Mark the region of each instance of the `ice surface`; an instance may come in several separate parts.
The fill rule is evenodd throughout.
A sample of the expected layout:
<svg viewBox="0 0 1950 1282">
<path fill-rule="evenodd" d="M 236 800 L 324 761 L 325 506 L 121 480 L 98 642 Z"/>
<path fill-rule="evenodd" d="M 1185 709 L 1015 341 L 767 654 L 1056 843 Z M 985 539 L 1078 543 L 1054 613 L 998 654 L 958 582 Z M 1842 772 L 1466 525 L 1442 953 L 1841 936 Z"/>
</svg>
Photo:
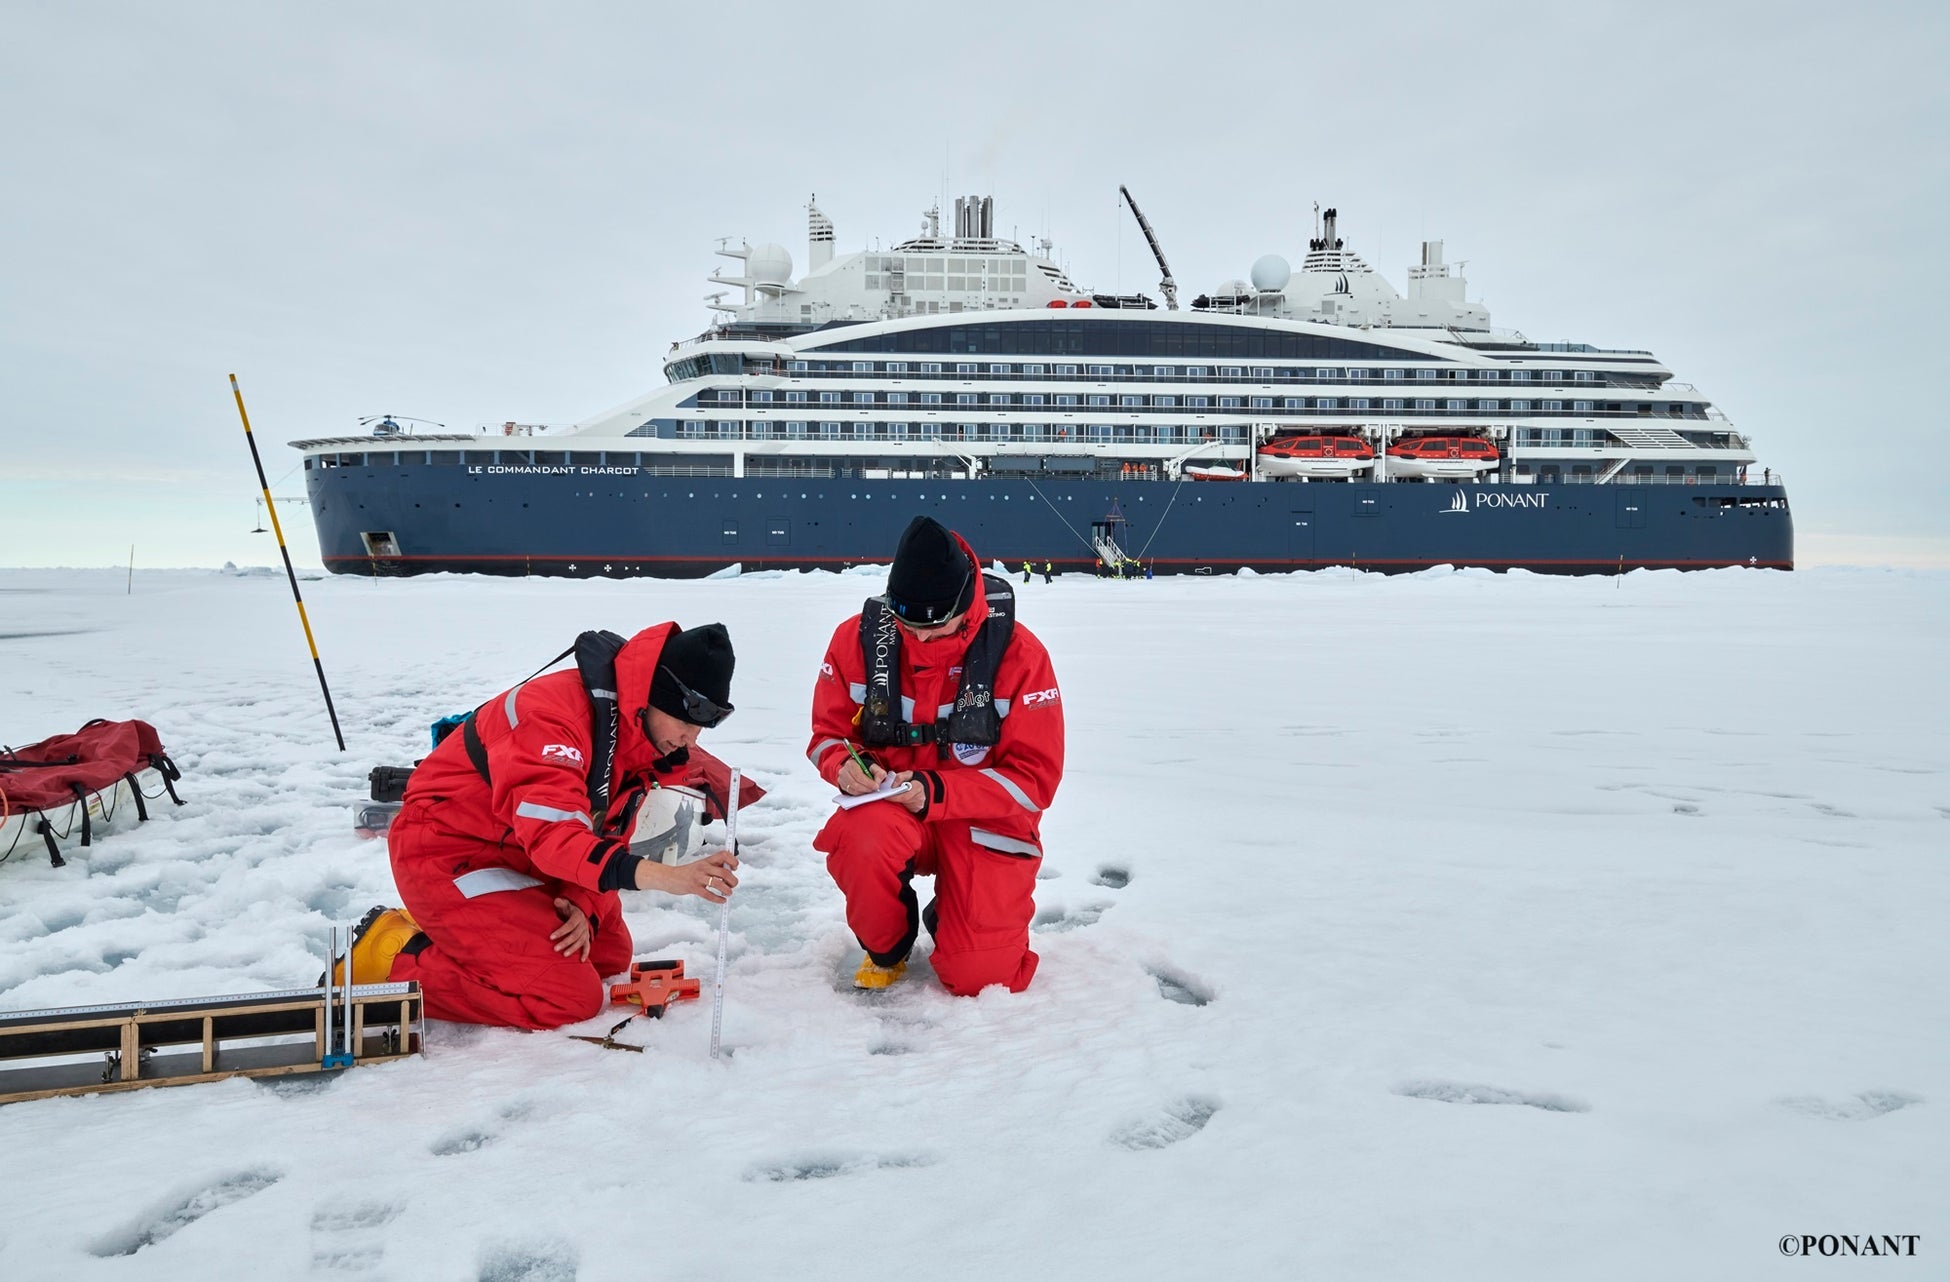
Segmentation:
<svg viewBox="0 0 1950 1282">
<path fill-rule="evenodd" d="M 110 572 L 0 571 L 0 739 L 25 743 L 102 716 L 151 719 L 184 769 L 184 805 L 49 868 L 36 846 L 0 866 L 0 1009 L 243 991 L 310 981 L 326 929 L 394 896 L 383 849 L 351 832 L 369 768 L 422 756 L 428 722 L 482 701 L 563 648 L 579 628 L 726 621 L 738 645 L 737 715 L 705 742 L 771 790 L 744 830 L 749 874 L 733 903 L 723 1062 L 710 1061 L 707 1002 L 628 1029 L 640 1057 L 547 1035 L 435 1025 L 425 1058 L 308 1082 L 228 1083 L 0 1108 L 0 1278 L 826 1279 L 1771 1277 L 1784 1233 L 1921 1233 L 1924 1255 L 1950 1250 L 1950 928 L 1950 575 L 1929 572 L 1635 573 L 1621 581 L 1439 572 L 1403 578 L 1326 574 L 1018 586 L 1020 618 L 1047 641 L 1065 689 L 1070 771 L 1050 816 L 1034 939 L 1044 963 L 1028 994 L 947 998 L 923 959 L 886 995 L 856 995 L 840 901 L 810 845 L 831 793 L 801 758 L 818 648 L 878 575 L 795 574 L 685 582 L 311 579 L 303 588 L 350 749 L 336 752 L 284 581 L 259 574 Z M 678 956 L 710 983 L 716 911 L 701 901 L 630 897 L 640 955 Z"/>
</svg>

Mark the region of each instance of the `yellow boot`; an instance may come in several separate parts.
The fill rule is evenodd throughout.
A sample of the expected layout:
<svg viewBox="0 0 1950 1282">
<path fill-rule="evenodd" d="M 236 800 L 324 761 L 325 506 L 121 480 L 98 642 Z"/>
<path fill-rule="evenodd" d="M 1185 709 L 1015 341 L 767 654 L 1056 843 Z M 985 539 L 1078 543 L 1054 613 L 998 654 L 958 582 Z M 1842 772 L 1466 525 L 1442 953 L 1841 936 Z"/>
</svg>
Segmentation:
<svg viewBox="0 0 1950 1282">
<path fill-rule="evenodd" d="M 905 960 L 897 962 L 892 967 L 884 967 L 876 963 L 870 955 L 865 955 L 854 975 L 855 989 L 868 990 L 886 989 L 901 979 L 907 969 Z"/>
<path fill-rule="evenodd" d="M 421 929 L 406 910 L 381 906 L 372 908 L 354 929 L 349 954 L 352 985 L 388 983 L 394 958 Z M 344 963 L 333 966 L 334 984 L 344 983 Z"/>
</svg>

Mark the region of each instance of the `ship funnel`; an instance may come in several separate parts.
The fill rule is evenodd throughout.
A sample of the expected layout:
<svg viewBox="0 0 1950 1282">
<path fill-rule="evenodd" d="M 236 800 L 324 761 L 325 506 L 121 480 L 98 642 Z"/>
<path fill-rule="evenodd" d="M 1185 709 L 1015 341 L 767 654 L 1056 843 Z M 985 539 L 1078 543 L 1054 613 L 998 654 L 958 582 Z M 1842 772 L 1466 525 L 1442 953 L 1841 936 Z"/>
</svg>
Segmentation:
<svg viewBox="0 0 1950 1282">
<path fill-rule="evenodd" d="M 809 222 L 808 271 L 816 271 L 831 261 L 834 253 L 835 231 L 832 221 L 817 208 L 816 197 L 808 203 Z"/>
<path fill-rule="evenodd" d="M 972 196 L 958 197 L 955 202 L 956 238 L 967 240 L 993 240 L 993 197 Z"/>
</svg>

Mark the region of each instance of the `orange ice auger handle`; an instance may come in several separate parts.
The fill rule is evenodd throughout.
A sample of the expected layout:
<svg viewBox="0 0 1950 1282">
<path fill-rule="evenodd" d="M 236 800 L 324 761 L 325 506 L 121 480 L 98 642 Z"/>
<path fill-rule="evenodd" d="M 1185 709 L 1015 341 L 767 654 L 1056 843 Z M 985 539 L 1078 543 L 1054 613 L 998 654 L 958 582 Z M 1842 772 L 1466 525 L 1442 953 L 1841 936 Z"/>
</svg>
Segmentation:
<svg viewBox="0 0 1950 1282">
<path fill-rule="evenodd" d="M 610 1005 L 640 1005 L 644 1016 L 659 1019 L 672 1001 L 700 997 L 701 983 L 697 978 L 684 978 L 684 963 L 680 960 L 654 960 L 632 963 L 629 982 L 610 985 Z"/>
</svg>

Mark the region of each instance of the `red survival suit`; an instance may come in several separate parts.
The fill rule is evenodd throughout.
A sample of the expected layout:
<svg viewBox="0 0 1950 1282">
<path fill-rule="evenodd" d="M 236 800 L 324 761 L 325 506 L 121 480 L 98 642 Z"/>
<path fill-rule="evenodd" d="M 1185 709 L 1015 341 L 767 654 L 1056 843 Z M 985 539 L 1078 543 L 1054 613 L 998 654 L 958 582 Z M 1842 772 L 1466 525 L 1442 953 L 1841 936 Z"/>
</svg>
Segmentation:
<svg viewBox="0 0 1950 1282">
<path fill-rule="evenodd" d="M 420 981 L 428 1017 L 524 1028 L 550 1028 L 592 1017 L 604 1007 L 603 977 L 628 970 L 633 948 L 616 890 L 599 888 L 604 868 L 629 841 L 629 830 L 607 837 L 593 827 L 587 773 L 595 736 L 589 698 L 578 670 L 570 669 L 541 676 L 489 700 L 475 713 L 475 728 L 486 753 L 492 790 L 469 759 L 462 732 L 450 733 L 413 772 L 399 813 L 387 833 L 391 864 L 404 905 L 431 943 L 394 961 L 390 979 Z M 694 772 L 689 764 L 659 777 L 650 768 L 659 754 L 638 723 L 663 646 L 678 625 L 665 622 L 638 633 L 616 653 L 619 723 L 611 786 L 611 817 L 631 814 L 630 796 L 652 780 L 682 783 Z M 560 896 L 588 915 L 595 931 L 589 959 L 555 953 L 549 934 L 561 923 L 552 901 Z"/>
<path fill-rule="evenodd" d="M 928 789 L 928 805 L 918 817 L 893 801 L 879 801 L 836 812 L 813 841 L 847 900 L 847 922 L 866 950 L 885 966 L 904 958 L 916 938 L 919 921 L 911 876 L 936 874 L 936 902 L 931 906 L 932 966 L 946 989 L 971 996 L 990 984 L 1025 990 L 1035 973 L 1039 956 L 1028 948 L 1036 875 L 1041 863 L 1040 818 L 1060 783 L 1065 748 L 1059 688 L 1045 647 L 1019 622 L 994 676 L 995 707 L 1001 715 L 1000 741 L 988 749 L 960 745 L 943 757 L 933 743 L 863 749 L 890 772 L 914 770 Z M 849 759 L 846 743 L 860 744 L 859 720 L 866 697 L 867 662 L 862 650 L 859 614 L 836 628 L 815 686 L 809 759 L 829 783 Z M 959 690 L 962 658 L 988 612 L 985 585 L 978 573 L 974 601 L 957 632 L 925 641 L 903 632 L 898 682 L 907 722 L 926 722 L 950 715 Z M 974 564 L 968 544 L 955 536 Z"/>
</svg>

